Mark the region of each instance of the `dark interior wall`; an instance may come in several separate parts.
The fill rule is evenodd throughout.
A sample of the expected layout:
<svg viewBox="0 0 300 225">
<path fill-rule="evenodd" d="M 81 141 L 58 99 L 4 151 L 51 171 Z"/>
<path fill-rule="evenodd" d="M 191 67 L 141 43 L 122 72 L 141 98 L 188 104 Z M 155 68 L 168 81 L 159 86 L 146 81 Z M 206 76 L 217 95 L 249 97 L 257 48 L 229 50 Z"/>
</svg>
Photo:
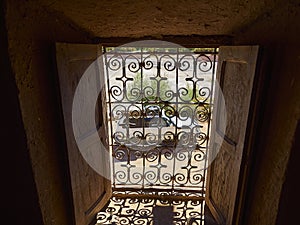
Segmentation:
<svg viewBox="0 0 300 225">
<path fill-rule="evenodd" d="M 17 126 L 21 127 L 14 148 L 18 148 L 24 152 L 15 151 L 23 161 L 24 174 L 19 173 L 29 185 L 24 194 L 36 205 L 38 200 L 41 208 L 30 211 L 34 214 L 41 212 L 44 224 L 63 225 L 72 223 L 70 196 L 66 191 L 70 188 L 67 173 L 67 161 L 65 155 L 63 131 L 57 93 L 55 66 L 53 58 L 54 42 L 89 43 L 90 39 L 86 32 L 79 29 L 67 20 L 31 1 L 7 0 L 5 16 L 7 31 L 9 56 L 12 68 L 10 79 L 7 84 L 15 85 L 9 95 L 13 98 L 15 104 L 9 109 L 17 114 Z M 235 34 L 235 44 L 258 44 L 264 47 L 264 59 L 267 63 L 266 95 L 262 103 L 265 107 L 264 115 L 261 119 L 256 143 L 255 168 L 251 181 L 251 189 L 246 202 L 247 214 L 244 224 L 261 225 L 275 224 L 279 200 L 284 180 L 293 138 L 299 116 L 300 94 L 299 66 L 300 54 L 299 34 L 300 26 L 299 5 L 290 1 L 263 15 L 254 22 L 243 28 L 240 32 Z M 6 53 L 2 53 L 6 59 Z M 195 31 L 191 30 L 191 34 Z"/>
<path fill-rule="evenodd" d="M 274 11 L 261 15 L 254 23 L 250 24 L 235 35 L 235 44 L 257 44 L 263 47 L 263 59 L 266 64 L 266 72 L 265 89 L 262 104 L 264 108 L 264 113 L 260 120 L 257 132 L 257 141 L 255 146 L 254 167 L 252 169 L 251 184 L 246 201 L 246 215 L 244 224 L 259 225 L 275 224 L 283 185 L 285 181 L 285 174 L 290 172 L 286 170 L 290 154 L 292 148 L 293 138 L 300 138 L 295 136 L 296 127 L 300 117 L 300 69 L 299 65 L 300 61 L 300 36 L 299 32 L 300 28 L 300 4 L 295 1 L 286 1 L 284 4 L 278 5 Z M 286 201 L 281 201 L 281 207 L 287 207 Z M 299 177 L 293 169 L 293 174 L 294 178 Z M 297 223 L 283 223 L 291 225 Z M 300 195 L 296 192 L 291 195 Z M 298 162 L 298 171 L 300 170 Z M 290 217 L 290 221 L 294 221 Z"/>
<path fill-rule="evenodd" d="M 24 172 L 17 174 L 24 177 L 20 179 L 18 191 L 20 199 L 14 202 L 16 208 L 9 210 L 22 222 L 13 224 L 40 224 L 38 212 L 41 211 L 44 224 L 61 225 L 72 224 L 72 207 L 68 193 L 69 181 L 66 173 L 67 163 L 65 155 L 63 131 L 60 121 L 61 121 L 57 91 L 55 68 L 53 57 L 55 42 L 60 41 L 83 43 L 88 42 L 88 36 L 66 20 L 50 13 L 36 3 L 29 1 L 8 0 L 6 4 L 6 23 L 9 55 L 12 67 L 12 74 L 15 84 L 12 95 L 15 101 L 20 104 L 22 119 L 11 120 L 19 124 L 14 128 L 21 132 L 15 139 L 16 144 L 11 146 L 16 158 L 23 160 L 18 166 Z M 39 201 L 40 208 L 34 217 L 34 211 L 21 218 L 24 213 L 17 210 L 34 207 L 30 204 L 35 204 Z M 19 113 L 13 108 L 8 108 L 13 113 Z M 30 198 L 36 194 L 36 199 Z M 32 216 L 32 221 L 26 221 Z M 32 168 L 33 174 L 29 174 Z M 32 222 L 35 217 L 36 221 Z"/>
<path fill-rule="evenodd" d="M 0 50 L 1 58 L 0 63 L 1 105 L 1 130 L 0 134 L 1 138 L 1 166 L 3 174 L 1 185 L 4 190 L 1 195 L 2 204 L 1 205 L 1 213 L 6 216 L 2 220 L 7 221 L 11 224 L 20 224 L 18 225 L 33 224 L 38 225 L 42 224 L 42 218 L 38 200 L 37 192 L 34 180 L 26 142 L 25 132 L 23 127 L 17 89 L 14 78 L 12 74 L 8 53 L 8 43 L 4 18 L 0 17 Z M 4 15 L 4 4 L 1 4 L 1 15 Z"/>
<path fill-rule="evenodd" d="M 290 158 L 286 174 L 285 182 L 283 186 L 283 190 L 281 195 L 279 207 L 279 212 L 276 225 L 285 225 L 287 224 L 292 225 L 296 225 L 300 224 L 299 210 L 300 194 L 299 196 L 300 184 L 297 175 L 299 174 L 300 168 L 299 164 L 300 154 L 300 121 L 298 121 L 297 128 L 294 137 L 293 146 L 291 151 Z"/>
</svg>

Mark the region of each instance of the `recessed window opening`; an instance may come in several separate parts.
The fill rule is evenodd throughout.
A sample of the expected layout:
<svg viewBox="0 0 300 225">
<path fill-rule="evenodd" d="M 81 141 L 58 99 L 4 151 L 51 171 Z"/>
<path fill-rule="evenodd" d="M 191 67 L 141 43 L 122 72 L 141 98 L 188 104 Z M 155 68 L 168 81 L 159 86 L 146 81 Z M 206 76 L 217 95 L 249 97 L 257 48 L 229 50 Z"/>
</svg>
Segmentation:
<svg viewBox="0 0 300 225">
<path fill-rule="evenodd" d="M 108 206 L 97 214 L 97 224 L 153 224 L 153 207 L 161 205 L 173 207 L 174 215 L 174 224 L 190 224 L 194 221 L 198 224 L 204 224 L 204 200 L 206 188 L 206 178 L 207 156 L 209 141 L 216 67 L 218 54 L 218 48 L 194 48 L 190 49 L 180 48 L 131 47 L 103 47 L 106 79 L 106 104 L 109 133 L 109 144 L 111 159 L 111 176 L 113 195 Z"/>
</svg>

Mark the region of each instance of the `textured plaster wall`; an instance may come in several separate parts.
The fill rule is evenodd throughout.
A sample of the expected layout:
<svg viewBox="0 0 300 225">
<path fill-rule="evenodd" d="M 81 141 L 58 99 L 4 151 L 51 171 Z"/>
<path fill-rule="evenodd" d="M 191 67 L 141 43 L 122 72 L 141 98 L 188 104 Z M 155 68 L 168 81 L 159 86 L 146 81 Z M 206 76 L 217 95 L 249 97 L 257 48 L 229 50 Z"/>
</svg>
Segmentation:
<svg viewBox="0 0 300 225">
<path fill-rule="evenodd" d="M 275 224 L 282 189 L 285 179 L 286 170 L 293 141 L 294 135 L 296 127 L 300 117 L 300 42 L 300 36 L 299 32 L 300 28 L 300 4 L 296 1 L 287 1 L 286 3 L 279 5 L 277 9 L 270 13 L 264 15 L 255 22 L 242 30 L 236 34 L 236 44 L 258 44 L 264 47 L 264 59 L 267 63 L 265 93 L 265 97 L 262 103 L 265 107 L 265 113 L 260 122 L 258 133 L 259 136 L 255 151 L 258 153 L 254 158 L 256 167 L 254 176 L 252 182 L 251 194 L 247 197 L 247 220 L 243 224 L 256 225 L 266 225 Z M 299 174 L 294 174 L 296 179 Z"/>
<path fill-rule="evenodd" d="M 26 142 L 25 132 L 23 126 L 20 108 L 17 93 L 17 89 L 14 78 L 12 74 L 8 52 L 8 46 L 5 22 L 4 18 L 0 16 L 0 59 L 0 81 L 1 103 L 2 107 L 0 112 L 1 116 L 1 128 L 0 132 L 1 142 L 1 156 L 2 180 L 1 184 L 2 192 L 0 209 L 5 218 L 1 217 L 3 221 L 9 221 L 10 224 L 17 224 L 21 225 L 26 224 L 33 224 L 37 225 L 42 223 L 42 218 L 38 200 L 36 188 L 33 176 L 31 164 L 29 158 Z M 4 15 L 4 8 L 2 4 L 0 4 L 1 15 Z"/>
<path fill-rule="evenodd" d="M 87 38 L 78 29 L 57 17 L 53 14 L 49 14 L 47 10 L 37 4 L 30 1 L 13 1 L 6 1 L 6 23 L 8 38 L 9 52 L 12 68 L 16 83 L 23 122 L 26 134 L 28 154 L 30 156 L 41 209 L 43 217 L 44 224 L 59 225 L 64 225 L 71 224 L 72 216 L 71 212 L 72 208 L 68 198 L 69 196 L 67 191 L 69 187 L 66 174 L 67 162 L 65 156 L 63 130 L 60 123 L 59 105 L 56 91 L 58 87 L 55 81 L 55 68 L 52 51 L 56 41 L 80 42 L 83 43 L 87 42 Z M 26 202 L 16 204 L 24 204 L 23 207 L 26 207 Z M 26 220 L 22 224 L 28 224 Z M 18 212 L 15 212 L 16 216 L 18 216 Z"/>
<path fill-rule="evenodd" d="M 116 0 L 118 1 L 104 0 L 99 1 L 91 0 L 67 0 L 59 1 L 39 0 L 42 4 L 70 18 L 77 24 L 92 33 L 93 35 L 101 37 L 135 37 L 154 36 L 161 37 L 161 35 L 189 35 L 193 34 L 204 35 L 230 35 L 235 31 L 248 24 L 266 11 L 270 10 L 279 2 L 285 0 L 249 0 L 245 1 L 237 0 L 224 1 L 220 0 L 150 0 Z"/>
<path fill-rule="evenodd" d="M 232 8 L 228 8 L 224 2 L 218 7 L 213 7 L 206 11 L 204 5 L 210 6 L 207 1 L 198 6 L 202 16 L 197 17 L 199 11 L 190 4 L 195 2 L 177 1 L 182 4 L 181 11 L 174 11 L 172 3 L 151 3 L 152 14 L 148 12 L 149 4 L 139 5 L 139 12 L 145 12 L 144 18 L 136 18 L 136 8 L 118 7 L 114 12 L 110 6 L 111 1 L 106 2 L 107 8 L 101 8 L 96 0 L 90 5 L 81 7 L 86 12 L 82 16 L 77 9 L 69 10 L 74 5 L 81 5 L 83 1 L 45 1 L 41 4 L 31 1 L 7 0 L 5 17 L 8 35 L 9 55 L 18 91 L 18 95 L 24 127 L 26 134 L 28 152 L 30 156 L 40 204 L 43 217 L 44 224 L 59 225 L 71 224 L 71 205 L 67 191 L 69 187 L 66 173 L 67 169 L 59 105 L 53 60 L 53 48 L 56 41 L 65 42 L 88 43 L 90 38 L 84 32 L 73 25 L 74 19 L 61 18 L 61 15 L 77 18 L 77 23 L 90 33 L 105 37 L 114 36 L 128 36 L 139 37 L 147 35 L 158 36 L 168 34 L 176 35 L 181 34 L 231 34 L 235 30 L 236 44 L 258 44 L 264 46 L 265 59 L 268 63 L 268 70 L 266 85 L 266 97 L 263 103 L 266 109 L 258 131 L 260 135 L 256 147 L 256 166 L 255 175 L 252 180 L 252 194 L 247 200 L 247 221 L 243 224 L 260 225 L 270 225 L 275 224 L 279 200 L 295 129 L 300 112 L 300 93 L 299 66 L 300 56 L 299 33 L 300 27 L 299 4 L 295 1 L 276 1 L 282 3 L 274 9 L 273 2 L 265 13 L 263 9 L 272 1 L 251 1 L 245 5 L 250 7 L 253 16 L 247 14 L 245 21 L 241 10 L 246 7 L 239 1 L 233 1 L 238 10 L 232 12 L 234 16 L 230 15 Z M 206 17 L 207 13 L 219 16 L 223 19 L 230 18 L 224 25 L 222 19 L 214 22 L 213 17 Z M 94 8 L 98 8 L 92 15 L 88 12 Z M 123 9 L 134 12 L 127 15 Z M 117 16 L 113 22 L 111 18 Z M 98 19 L 105 15 L 102 20 Z"/>
</svg>

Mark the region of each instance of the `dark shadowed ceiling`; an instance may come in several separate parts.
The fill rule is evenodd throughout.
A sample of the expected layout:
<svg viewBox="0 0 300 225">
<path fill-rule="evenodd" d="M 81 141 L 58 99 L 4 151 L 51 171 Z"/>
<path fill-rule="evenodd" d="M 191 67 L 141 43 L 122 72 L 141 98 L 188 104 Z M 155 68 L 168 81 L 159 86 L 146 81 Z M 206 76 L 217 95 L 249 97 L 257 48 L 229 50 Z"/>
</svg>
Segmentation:
<svg viewBox="0 0 300 225">
<path fill-rule="evenodd" d="M 96 36 L 101 37 L 118 37 L 122 36 L 133 37 L 171 35 L 189 35 L 193 34 L 202 35 L 230 35 L 237 31 L 241 28 L 249 25 L 262 17 L 268 16 L 269 12 L 283 4 L 284 0 L 172 0 L 165 1 L 159 0 L 92 0 L 58 0 L 54 1 L 44 0 L 39 0 L 43 6 L 54 12 L 59 13 L 83 29 Z"/>
</svg>

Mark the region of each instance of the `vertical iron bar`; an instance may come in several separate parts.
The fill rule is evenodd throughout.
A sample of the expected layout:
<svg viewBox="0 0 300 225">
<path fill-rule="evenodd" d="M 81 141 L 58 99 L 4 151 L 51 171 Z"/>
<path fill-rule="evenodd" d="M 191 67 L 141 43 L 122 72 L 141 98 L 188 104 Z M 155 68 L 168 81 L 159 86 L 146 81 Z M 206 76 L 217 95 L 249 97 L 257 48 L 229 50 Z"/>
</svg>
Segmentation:
<svg viewBox="0 0 300 225">
<path fill-rule="evenodd" d="M 106 47 L 103 47 L 103 50 L 105 62 L 106 75 L 107 83 L 108 92 L 107 90 L 108 95 L 108 99 L 109 113 L 108 117 L 110 121 L 110 139 L 109 139 L 111 143 L 109 143 L 111 154 L 112 161 L 111 163 L 112 171 L 113 169 L 111 176 L 112 182 L 113 180 L 112 184 L 114 187 L 116 186 L 115 181 L 115 171 L 113 153 L 113 134 L 112 117 L 111 100 L 110 90 L 109 73 L 107 57 Z M 108 115 L 108 112 L 104 112 L 107 113 Z"/>
<path fill-rule="evenodd" d="M 144 96 L 143 85 L 143 49 L 141 46 L 141 53 L 140 57 L 141 57 L 140 61 L 141 79 L 141 101 L 142 113 L 141 111 L 142 117 L 142 130 L 143 128 L 142 135 L 142 143 L 144 148 L 145 138 L 145 121 L 144 104 L 144 99 L 146 99 L 146 96 Z M 146 161 L 143 157 L 143 165 L 142 163 L 143 170 L 142 168 L 144 175 L 145 173 L 146 165 Z M 143 176 L 142 181 L 142 189 L 144 189 L 145 182 L 145 178 Z M 146 155 L 145 156 L 146 158 Z"/>
<path fill-rule="evenodd" d="M 212 72 L 211 91 L 209 105 L 209 111 L 210 115 L 208 119 L 207 130 L 207 137 L 210 137 L 210 127 L 212 115 L 212 107 L 214 95 L 214 91 L 215 73 L 215 69 L 216 57 L 217 53 L 216 48 L 214 48 L 213 57 L 213 63 Z M 206 157 L 204 163 L 204 168 L 203 173 L 204 181 L 202 184 L 202 190 L 203 190 L 206 189 L 206 169 L 207 163 L 208 157 L 207 159 L 209 148 L 209 138 L 207 138 L 206 143 Z M 202 219 L 204 216 L 204 204 L 206 204 L 202 202 L 201 212 L 201 224 L 204 224 L 204 220 L 202 220 Z M 205 190 L 204 194 L 207 191 Z"/>
<path fill-rule="evenodd" d="M 179 50 L 177 47 L 176 61 L 176 65 L 175 72 L 176 70 L 175 77 L 176 75 L 175 81 L 176 79 L 176 85 L 175 90 L 174 92 L 176 97 L 175 106 L 175 132 L 174 139 L 175 137 L 174 144 L 174 148 L 173 155 L 174 153 L 173 160 L 173 170 L 172 175 L 173 173 L 172 185 L 172 189 L 174 192 L 175 186 L 175 182 L 176 164 L 176 150 L 178 139 L 178 128 L 177 130 L 178 122 L 178 107 L 179 91 L 178 93 L 179 85 L 178 87 L 179 79 L 179 71 L 178 73 L 179 65 Z"/>
</svg>

